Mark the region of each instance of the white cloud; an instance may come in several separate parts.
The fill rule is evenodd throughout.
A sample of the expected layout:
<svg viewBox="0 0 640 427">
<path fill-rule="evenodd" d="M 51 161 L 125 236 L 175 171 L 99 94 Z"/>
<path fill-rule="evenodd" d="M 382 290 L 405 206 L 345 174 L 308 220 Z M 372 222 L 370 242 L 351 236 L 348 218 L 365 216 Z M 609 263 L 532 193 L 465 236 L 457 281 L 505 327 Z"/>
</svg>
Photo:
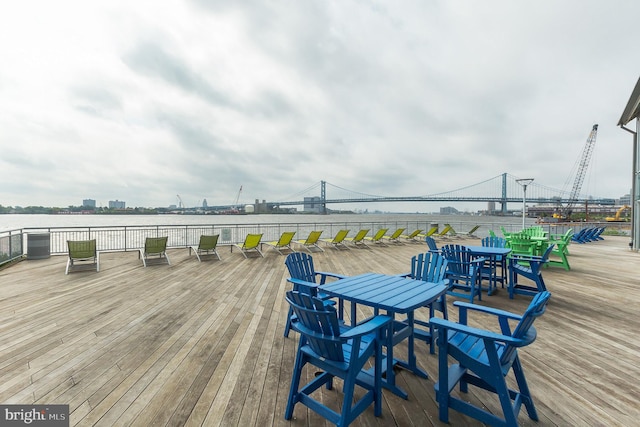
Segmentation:
<svg viewBox="0 0 640 427">
<path fill-rule="evenodd" d="M 0 204 L 66 206 L 91 197 L 104 204 L 113 199 L 125 200 L 128 206 L 167 206 L 180 194 L 188 205 L 207 199 L 209 205 L 230 203 L 243 184 L 243 199 L 279 200 L 324 180 L 344 188 L 376 195 L 432 194 L 463 187 L 506 172 L 519 176 L 535 176 L 538 183 L 562 189 L 594 123 L 600 123 L 598 142 L 583 190 L 596 196 L 617 197 L 629 191 L 631 136 L 615 126 L 638 76 L 640 58 L 632 52 L 630 43 L 640 5 L 622 1 L 513 2 L 504 0 L 419 2 L 333 1 L 222 2 L 184 1 L 62 1 L 28 0 L 0 5 L 0 163 L 4 179 Z"/>
</svg>

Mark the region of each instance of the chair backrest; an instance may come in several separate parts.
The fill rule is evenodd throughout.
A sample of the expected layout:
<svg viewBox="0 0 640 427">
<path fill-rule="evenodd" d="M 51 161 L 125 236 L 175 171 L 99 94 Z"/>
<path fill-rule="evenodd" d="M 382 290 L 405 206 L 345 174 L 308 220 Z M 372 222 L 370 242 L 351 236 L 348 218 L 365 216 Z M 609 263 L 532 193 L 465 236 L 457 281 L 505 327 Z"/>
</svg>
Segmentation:
<svg viewBox="0 0 640 427">
<path fill-rule="evenodd" d="M 310 347 L 321 357 L 333 361 L 340 362 L 344 362 L 344 353 L 342 347 L 342 341 L 336 338 L 340 337 L 340 331 L 336 309 L 332 306 L 325 306 L 321 300 L 310 295 L 295 291 L 287 291 L 286 298 L 299 321 L 292 323 L 292 327 L 302 335 Z"/>
<path fill-rule="evenodd" d="M 294 252 L 287 255 L 285 262 L 291 278 L 314 283 L 316 282 L 316 277 L 312 255 L 302 252 Z"/>
<path fill-rule="evenodd" d="M 411 262 L 411 278 L 428 282 L 437 283 L 444 282 L 445 278 L 448 262 L 440 253 L 426 252 L 412 257 Z"/>
<path fill-rule="evenodd" d="M 506 239 L 499 237 L 495 237 L 490 236 L 483 238 L 481 241 L 481 245 L 484 247 L 488 247 L 505 248 L 506 246 Z"/>
<path fill-rule="evenodd" d="M 480 225 L 475 225 L 472 229 L 467 232 L 467 235 L 472 236 L 475 231 L 477 231 L 480 227 Z"/>
<path fill-rule="evenodd" d="M 521 317 L 521 319 L 511 335 L 514 338 L 526 340 L 528 344 L 534 341 L 536 337 L 536 332 L 533 326 L 535 319 L 541 316 L 545 312 L 551 294 L 547 291 L 542 291 L 534 296 L 528 307 Z M 502 364 L 507 364 L 513 361 L 517 348 L 512 345 L 507 345 L 504 349 L 500 362 Z"/>
<path fill-rule="evenodd" d="M 363 240 L 365 240 L 364 239 L 370 230 L 368 229 L 361 229 L 352 240 L 354 242 L 359 242 Z"/>
<path fill-rule="evenodd" d="M 555 245 L 554 244 L 550 244 L 545 251 L 541 257 L 542 258 L 542 262 L 545 263 L 548 261 L 549 256 L 553 249 Z"/>
<path fill-rule="evenodd" d="M 464 246 L 460 245 L 448 244 L 450 245 L 445 245 L 441 248 L 441 252 L 444 258 L 448 260 L 448 268 L 451 273 L 462 275 L 468 275 L 472 273 L 471 269 L 475 267 L 474 261 L 475 257 L 471 251 Z"/>
<path fill-rule="evenodd" d="M 312 245 L 317 243 L 323 231 L 311 231 L 309 235 L 305 241 L 304 244 L 308 245 Z"/>
<path fill-rule="evenodd" d="M 219 236 L 220 235 L 201 235 L 198 247 L 199 250 L 212 250 L 216 248 Z"/>
<path fill-rule="evenodd" d="M 388 230 L 388 228 L 382 228 L 381 230 L 380 228 L 372 238 L 373 241 L 377 241 L 381 240 Z"/>
<path fill-rule="evenodd" d="M 96 239 L 91 240 L 75 241 L 67 241 L 69 254 L 69 258 L 77 259 L 90 258 L 96 256 Z"/>
<path fill-rule="evenodd" d="M 430 250 L 435 251 L 439 251 L 435 239 L 434 239 L 431 237 L 427 236 L 425 239 L 425 241 L 428 246 Z"/>
<path fill-rule="evenodd" d="M 405 230 L 405 228 L 398 228 L 390 237 L 390 239 L 396 239 L 400 237 L 401 235 Z"/>
<path fill-rule="evenodd" d="M 290 245 L 296 232 L 295 231 L 293 232 L 283 232 L 278 241 L 276 245 L 277 246 L 285 246 Z"/>
<path fill-rule="evenodd" d="M 450 232 L 452 229 L 452 228 L 449 224 L 445 224 L 445 226 L 443 230 L 437 235 L 442 236 L 443 236 Z"/>
<path fill-rule="evenodd" d="M 342 229 L 344 230 L 339 230 L 335 236 L 332 241 L 332 243 L 342 243 L 346 237 L 348 235 L 349 231 L 348 229 Z"/>
<path fill-rule="evenodd" d="M 168 236 L 163 237 L 147 237 L 145 240 L 145 245 L 144 252 L 148 254 L 156 254 L 165 252 L 167 244 Z"/>
<path fill-rule="evenodd" d="M 535 245 L 535 241 L 532 241 L 531 236 L 520 233 L 515 234 L 511 234 L 508 241 L 508 244 L 514 254 L 523 253 L 533 254 L 533 246 Z"/>
<path fill-rule="evenodd" d="M 431 227 L 426 234 L 426 237 L 428 237 L 438 232 L 438 227 L 439 226 L 435 225 Z"/>
<path fill-rule="evenodd" d="M 408 235 L 408 238 L 411 239 L 415 238 L 418 234 L 422 233 L 423 230 L 421 229 L 417 229 Z"/>
<path fill-rule="evenodd" d="M 252 249 L 257 247 L 260 245 L 261 239 L 263 234 L 248 234 L 245 239 L 243 246 L 244 249 Z"/>
</svg>

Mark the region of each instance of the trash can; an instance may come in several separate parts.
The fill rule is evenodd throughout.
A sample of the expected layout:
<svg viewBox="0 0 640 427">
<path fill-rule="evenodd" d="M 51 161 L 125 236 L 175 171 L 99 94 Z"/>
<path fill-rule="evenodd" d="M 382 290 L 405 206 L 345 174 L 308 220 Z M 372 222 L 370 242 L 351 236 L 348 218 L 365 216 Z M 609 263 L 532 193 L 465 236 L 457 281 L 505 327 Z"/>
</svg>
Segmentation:
<svg viewBox="0 0 640 427">
<path fill-rule="evenodd" d="M 45 259 L 50 257 L 50 233 L 41 233 L 33 234 L 29 233 L 27 236 L 27 260 L 41 259 Z"/>
</svg>

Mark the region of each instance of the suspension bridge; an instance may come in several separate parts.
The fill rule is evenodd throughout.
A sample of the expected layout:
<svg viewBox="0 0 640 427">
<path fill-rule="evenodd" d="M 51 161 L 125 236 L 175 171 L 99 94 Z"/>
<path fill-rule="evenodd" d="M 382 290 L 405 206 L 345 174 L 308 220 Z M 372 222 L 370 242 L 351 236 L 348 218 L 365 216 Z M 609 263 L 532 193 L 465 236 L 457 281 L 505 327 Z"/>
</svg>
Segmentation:
<svg viewBox="0 0 640 427">
<path fill-rule="evenodd" d="M 286 206 L 295 206 L 306 205 L 321 206 L 321 211 L 326 212 L 327 205 L 338 204 L 350 204 L 392 202 L 493 202 L 502 205 L 499 211 L 506 212 L 508 203 L 523 202 L 523 187 L 517 182 L 518 178 L 507 173 L 503 173 L 490 179 L 450 191 L 427 195 L 403 196 L 389 196 L 368 194 L 351 190 L 322 181 L 283 200 L 263 202 L 270 208 L 280 208 Z M 534 182 L 527 186 L 526 200 L 530 203 L 539 204 L 553 204 L 557 206 L 577 205 L 587 203 L 597 205 L 611 206 L 615 204 L 615 199 L 595 199 L 585 195 L 576 195 L 568 191 L 556 189 Z M 226 209 L 230 206 L 217 206 L 210 209 Z"/>
</svg>

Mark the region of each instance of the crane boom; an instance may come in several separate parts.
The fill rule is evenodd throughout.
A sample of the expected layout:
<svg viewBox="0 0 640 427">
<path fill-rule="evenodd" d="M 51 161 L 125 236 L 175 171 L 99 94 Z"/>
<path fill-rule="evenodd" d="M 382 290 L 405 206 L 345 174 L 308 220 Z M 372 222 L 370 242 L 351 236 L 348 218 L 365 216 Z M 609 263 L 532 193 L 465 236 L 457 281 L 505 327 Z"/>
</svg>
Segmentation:
<svg viewBox="0 0 640 427">
<path fill-rule="evenodd" d="M 241 185 L 236 197 L 235 202 L 233 206 L 233 208 L 237 209 L 238 207 L 239 200 L 242 190 L 242 185 Z"/>
<path fill-rule="evenodd" d="M 572 207 L 574 206 L 577 201 L 586 173 L 594 147 L 596 140 L 598 124 L 594 124 L 583 150 L 579 165 L 577 171 L 575 180 L 569 197 L 569 201 L 565 207 L 564 212 L 567 216 L 570 215 Z"/>
</svg>

